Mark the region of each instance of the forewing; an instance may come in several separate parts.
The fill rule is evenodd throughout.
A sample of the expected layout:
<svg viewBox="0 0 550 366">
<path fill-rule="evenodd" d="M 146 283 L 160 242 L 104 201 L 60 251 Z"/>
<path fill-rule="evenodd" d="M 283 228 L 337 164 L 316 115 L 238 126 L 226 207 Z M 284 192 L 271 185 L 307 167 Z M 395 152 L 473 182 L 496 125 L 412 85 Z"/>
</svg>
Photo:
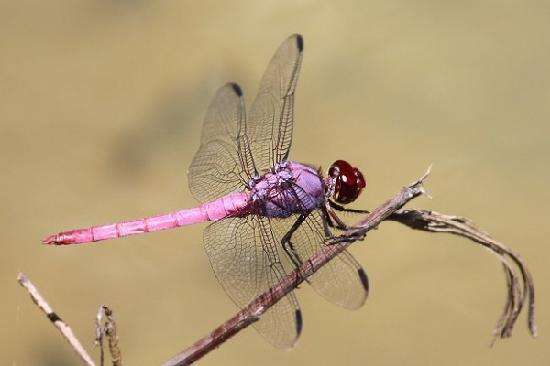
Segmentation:
<svg viewBox="0 0 550 366">
<path fill-rule="evenodd" d="M 367 299 L 369 287 L 368 278 L 363 268 L 349 252 L 343 251 L 307 279 L 315 291 L 329 301 L 333 303 L 348 309 L 356 309 L 362 306 Z M 301 261 L 305 261 L 325 245 L 325 222 L 321 212 L 317 210 L 310 213 L 306 219 L 292 235 L 292 241 L 294 249 Z M 295 215 L 291 220 L 277 221 L 271 220 L 277 237 L 281 240 L 284 233 L 288 232 L 292 223 L 299 217 Z"/>
<path fill-rule="evenodd" d="M 218 90 L 208 109 L 204 120 L 200 146 L 194 157 L 188 172 L 189 187 L 193 196 L 201 202 L 209 201 L 236 190 L 243 189 L 251 174 L 253 162 L 246 136 L 246 116 L 243 96 L 240 87 L 234 83 L 228 83 Z"/>
<path fill-rule="evenodd" d="M 272 58 L 262 78 L 257 96 L 250 111 L 248 129 L 251 140 L 251 146 L 257 169 L 261 171 L 268 169 L 276 163 L 287 159 L 292 140 L 292 134 L 294 119 L 294 95 L 302 60 L 303 48 L 303 40 L 301 35 L 295 34 L 285 40 L 280 46 Z"/>
<path fill-rule="evenodd" d="M 218 280 L 228 295 L 240 309 L 245 306 L 251 301 L 280 281 L 285 274 L 283 267 L 279 259 L 279 253 L 270 229 L 268 219 L 252 215 L 240 218 L 228 218 L 210 224 L 206 229 L 204 235 L 204 245 L 212 267 Z M 254 326 L 270 343 L 279 348 L 288 348 L 292 346 L 299 336 L 303 324 L 298 302 L 292 291 L 264 313 Z"/>
</svg>

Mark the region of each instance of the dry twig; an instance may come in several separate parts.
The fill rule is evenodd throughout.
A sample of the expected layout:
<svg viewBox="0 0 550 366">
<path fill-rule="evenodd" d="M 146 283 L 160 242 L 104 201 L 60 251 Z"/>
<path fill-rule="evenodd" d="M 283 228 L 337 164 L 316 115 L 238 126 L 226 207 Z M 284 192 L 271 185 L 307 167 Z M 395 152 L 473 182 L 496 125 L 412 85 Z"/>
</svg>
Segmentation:
<svg viewBox="0 0 550 366">
<path fill-rule="evenodd" d="M 53 310 L 44 298 L 40 294 L 38 290 L 23 273 L 19 273 L 17 279 L 21 286 L 22 286 L 26 289 L 34 303 L 43 311 L 52 323 L 60 332 L 65 339 L 66 339 L 85 365 L 91 366 L 95 365 L 92 359 L 80 342 L 76 337 L 71 329 Z"/>
<path fill-rule="evenodd" d="M 536 327 L 534 317 L 535 296 L 533 279 L 521 257 L 483 231 L 478 229 L 469 219 L 425 210 L 401 210 L 403 206 L 415 197 L 426 193 L 422 185 L 429 174 L 429 168 L 424 176 L 403 189 L 395 196 L 368 214 L 351 229 L 328 240 L 324 248 L 305 261 L 303 265 L 284 278 L 278 284 L 259 296 L 233 317 L 187 349 L 167 361 L 164 366 L 188 365 L 196 361 L 244 328 L 258 320 L 262 314 L 338 254 L 353 242 L 364 239 L 368 231 L 374 229 L 384 220 L 399 222 L 413 229 L 431 232 L 445 232 L 467 238 L 483 246 L 497 256 L 503 265 L 507 283 L 507 297 L 504 309 L 493 332 L 494 336 L 491 345 L 498 338 L 510 337 L 514 325 L 526 301 L 528 305 L 528 327 L 532 335 L 536 337 Z M 517 275 L 512 263 L 518 267 L 521 273 L 521 279 Z"/>
<path fill-rule="evenodd" d="M 430 173 L 430 169 L 418 180 L 405 187 L 391 199 L 387 201 L 371 212 L 349 230 L 327 240 L 327 245 L 304 262 L 301 266 L 285 277 L 277 284 L 253 300 L 248 306 L 200 340 L 165 363 L 164 366 L 186 365 L 191 364 L 222 344 L 228 339 L 260 318 L 267 310 L 355 241 L 363 240 L 368 231 L 377 228 L 380 223 L 386 220 L 399 222 L 415 230 L 449 233 L 467 238 L 481 245 L 497 256 L 504 268 L 507 286 L 507 295 L 504 308 L 493 333 L 492 345 L 497 338 L 506 338 L 511 336 L 514 325 L 523 307 L 527 303 L 527 323 L 530 332 L 534 338 L 537 333 L 534 317 L 535 297 L 533 279 L 521 257 L 501 243 L 495 240 L 487 233 L 477 228 L 469 219 L 425 210 L 408 210 L 401 209 L 405 204 L 422 194 L 426 194 L 422 184 Z M 19 274 L 18 280 L 21 285 L 26 288 L 34 302 L 40 307 L 68 341 L 86 365 L 95 365 L 69 327 L 53 311 L 31 283 L 23 274 Z M 101 305 L 97 316 L 96 327 L 96 341 L 101 347 L 101 366 L 104 361 L 103 342 L 105 335 L 108 340 L 113 366 L 121 366 L 121 357 L 115 323 L 110 308 Z M 521 276 L 517 274 L 514 265 L 519 269 Z"/>
<path fill-rule="evenodd" d="M 409 201 L 424 193 L 423 183 L 429 174 L 429 169 L 420 179 L 405 187 L 392 198 L 368 214 L 365 219 L 359 222 L 357 226 L 330 240 L 329 244 L 313 255 L 294 271 L 285 277 L 276 285 L 257 297 L 245 308 L 240 311 L 233 317 L 187 349 L 178 354 L 165 363 L 164 366 L 189 365 L 220 345 L 241 330 L 258 320 L 262 314 L 324 265 L 340 253 L 352 243 L 365 237 L 366 233 L 376 227 L 384 220 L 401 208 Z"/>
<path fill-rule="evenodd" d="M 536 338 L 537 332 L 534 318 L 535 300 L 534 284 L 533 279 L 522 258 L 504 245 L 494 239 L 487 233 L 477 228 L 472 221 L 464 217 L 442 214 L 434 211 L 422 210 L 400 210 L 388 218 L 388 220 L 397 221 L 417 230 L 432 232 L 448 233 L 467 238 L 483 246 L 496 256 L 502 263 L 506 277 L 508 292 L 503 312 L 498 321 L 493 333 L 492 345 L 497 338 L 507 338 L 511 336 L 513 327 L 526 301 L 528 306 L 527 311 L 527 325 L 532 336 Z M 517 266 L 521 274 L 521 280 L 516 273 L 510 261 Z"/>
<path fill-rule="evenodd" d="M 109 350 L 113 366 L 122 366 L 122 355 L 118 344 L 119 340 L 117 333 L 117 329 L 112 310 L 105 305 L 100 305 L 96 318 L 96 345 L 99 345 L 100 349 L 100 365 L 104 366 L 104 340 L 106 336 L 107 338 Z"/>
</svg>

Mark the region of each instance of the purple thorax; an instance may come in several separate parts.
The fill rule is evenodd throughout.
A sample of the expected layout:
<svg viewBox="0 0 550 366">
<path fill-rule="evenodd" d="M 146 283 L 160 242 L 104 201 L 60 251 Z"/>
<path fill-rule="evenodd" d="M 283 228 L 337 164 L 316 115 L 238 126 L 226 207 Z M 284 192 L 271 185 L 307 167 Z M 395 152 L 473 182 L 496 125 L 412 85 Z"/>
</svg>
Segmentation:
<svg viewBox="0 0 550 366">
<path fill-rule="evenodd" d="M 303 213 L 311 211 L 321 206 L 324 201 L 324 185 L 322 179 L 314 168 L 306 165 L 291 161 L 285 161 L 275 165 L 272 170 L 259 177 L 252 178 L 249 182 L 250 194 L 254 207 L 258 214 L 269 217 L 287 218 L 294 213 Z"/>
</svg>

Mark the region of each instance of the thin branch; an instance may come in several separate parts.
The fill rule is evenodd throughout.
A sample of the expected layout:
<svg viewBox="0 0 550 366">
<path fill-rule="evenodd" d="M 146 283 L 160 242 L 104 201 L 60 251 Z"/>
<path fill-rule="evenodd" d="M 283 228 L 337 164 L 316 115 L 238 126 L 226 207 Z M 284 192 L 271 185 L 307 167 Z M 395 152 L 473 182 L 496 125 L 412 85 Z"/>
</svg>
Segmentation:
<svg viewBox="0 0 550 366">
<path fill-rule="evenodd" d="M 100 348 L 100 365 L 104 366 L 104 340 L 106 336 L 107 338 L 109 350 L 113 366 L 122 366 L 122 357 L 118 342 L 119 344 L 119 339 L 117 335 L 117 329 L 112 310 L 105 305 L 100 305 L 96 318 L 96 343 Z"/>
<path fill-rule="evenodd" d="M 536 338 L 537 332 L 535 321 L 535 295 L 533 278 L 521 257 L 503 244 L 495 240 L 487 233 L 477 228 L 472 221 L 464 217 L 442 214 L 434 211 L 424 210 L 402 210 L 393 214 L 389 219 L 406 225 L 411 228 L 423 231 L 448 233 L 467 238 L 483 246 L 496 256 L 502 263 L 506 277 L 508 292 L 503 312 L 498 321 L 493 333 L 492 345 L 497 338 L 507 338 L 511 336 L 514 325 L 526 301 L 527 303 L 527 326 L 532 336 Z M 510 260 L 516 265 L 521 274 L 521 280 L 512 266 Z"/>
<path fill-rule="evenodd" d="M 383 221 L 396 221 L 416 230 L 448 233 L 467 238 L 484 247 L 497 256 L 503 266 L 507 287 L 507 294 L 504 308 L 493 332 L 492 345 L 496 339 L 510 337 L 516 321 L 525 304 L 527 304 L 527 327 L 534 338 L 537 333 L 535 321 L 535 296 L 533 279 L 522 258 L 507 247 L 494 239 L 487 233 L 479 229 L 468 219 L 427 210 L 408 210 L 401 209 L 405 204 L 422 194 L 426 194 L 423 184 L 429 173 L 429 168 L 424 176 L 403 189 L 391 199 L 367 214 L 365 218 L 340 235 L 327 239 L 327 245 L 308 259 L 297 269 L 282 279 L 279 283 L 260 295 L 247 306 L 230 319 L 203 338 L 165 363 L 164 366 L 185 365 L 191 364 L 222 344 L 231 337 L 258 320 L 266 311 L 340 253 L 352 243 L 364 239 L 369 231 L 377 227 Z M 86 365 L 94 365 L 92 360 L 66 323 L 59 318 L 40 295 L 35 287 L 23 274 L 19 274 L 18 281 L 28 292 L 33 300 L 68 341 Z M 104 336 L 108 339 L 113 366 L 121 366 L 122 362 L 112 311 L 107 306 L 101 306 L 97 318 L 96 327 L 97 341 L 101 346 L 101 366 L 104 362 L 103 345 Z"/>
<path fill-rule="evenodd" d="M 234 335 L 259 319 L 261 315 L 299 285 L 310 276 L 340 253 L 352 243 L 365 237 L 366 233 L 376 227 L 392 214 L 403 207 L 406 203 L 424 193 L 423 183 L 429 174 L 429 169 L 420 179 L 403 188 L 400 192 L 367 215 L 365 219 L 359 222 L 357 226 L 332 239 L 329 243 L 303 263 L 304 264 L 285 277 L 276 285 L 257 297 L 245 308 L 240 311 L 233 317 L 187 349 L 178 354 L 165 363 L 164 366 L 187 365 L 192 363 L 201 358 L 206 354 L 219 346 Z"/>
<path fill-rule="evenodd" d="M 90 356 L 76 337 L 71 329 L 53 310 L 44 298 L 40 294 L 38 290 L 23 273 L 19 273 L 17 279 L 20 285 L 26 289 L 34 303 L 45 313 L 47 317 L 69 343 L 80 358 L 83 364 L 90 366 L 94 366 L 95 364 Z"/>
</svg>

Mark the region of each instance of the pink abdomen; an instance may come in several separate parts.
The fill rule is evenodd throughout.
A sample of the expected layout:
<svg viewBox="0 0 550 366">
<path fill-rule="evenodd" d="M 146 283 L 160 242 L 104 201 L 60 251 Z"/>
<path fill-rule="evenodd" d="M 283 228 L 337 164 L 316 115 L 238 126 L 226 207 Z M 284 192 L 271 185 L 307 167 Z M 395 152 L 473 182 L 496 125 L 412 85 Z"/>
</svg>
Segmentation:
<svg viewBox="0 0 550 366">
<path fill-rule="evenodd" d="M 231 216 L 241 215 L 249 212 L 249 197 L 247 193 L 243 192 L 233 192 L 216 200 L 202 204 L 194 208 L 181 210 L 170 213 L 137 220 L 73 230 L 63 232 L 46 237 L 43 241 L 44 244 L 62 245 L 92 242 L 122 237 L 137 234 L 163 230 L 209 221 L 216 221 Z"/>
</svg>

